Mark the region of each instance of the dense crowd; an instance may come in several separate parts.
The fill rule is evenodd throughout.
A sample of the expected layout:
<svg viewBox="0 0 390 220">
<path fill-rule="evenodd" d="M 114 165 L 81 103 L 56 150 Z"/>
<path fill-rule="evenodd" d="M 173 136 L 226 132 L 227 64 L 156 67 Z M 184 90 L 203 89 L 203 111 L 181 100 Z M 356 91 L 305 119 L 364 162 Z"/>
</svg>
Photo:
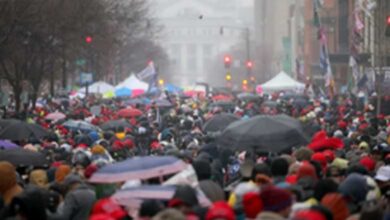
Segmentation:
<svg viewBox="0 0 390 220">
<path fill-rule="evenodd" d="M 92 96 L 82 100 L 65 98 L 41 99 L 33 109 L 27 106 L 22 114 L 6 113 L 0 123 L 0 139 L 9 139 L 0 145 L 0 219 L 47 220 L 56 219 L 71 220 L 113 220 L 134 219 L 175 220 L 194 219 L 217 220 L 251 219 L 270 220 L 286 219 L 303 220 L 390 219 L 390 117 L 377 113 L 374 105 L 349 96 L 335 96 L 331 100 L 324 98 L 309 98 L 302 95 L 278 93 L 267 96 L 222 94 L 206 97 L 187 97 L 168 93 L 162 98 L 141 98 L 105 100 Z M 288 142 L 279 150 L 265 139 L 249 146 L 243 146 L 246 140 L 240 140 L 232 146 L 222 140 L 228 138 L 223 134 L 235 123 L 243 123 L 267 117 L 271 120 L 281 114 L 288 115 L 288 120 L 296 120 L 308 141 L 292 147 L 295 137 L 278 140 Z M 159 159 L 170 160 L 175 165 L 157 172 L 151 171 L 146 165 L 159 163 Z M 220 121 L 211 122 L 215 117 L 223 117 Z M 267 131 L 267 126 L 260 123 L 260 127 Z M 12 144 L 16 147 L 5 147 L 5 143 Z M 183 165 L 178 171 L 171 169 Z M 254 126 L 246 134 L 256 130 Z M 228 118 L 236 118 L 228 123 Z M 280 137 L 284 135 L 281 128 Z"/>
</svg>

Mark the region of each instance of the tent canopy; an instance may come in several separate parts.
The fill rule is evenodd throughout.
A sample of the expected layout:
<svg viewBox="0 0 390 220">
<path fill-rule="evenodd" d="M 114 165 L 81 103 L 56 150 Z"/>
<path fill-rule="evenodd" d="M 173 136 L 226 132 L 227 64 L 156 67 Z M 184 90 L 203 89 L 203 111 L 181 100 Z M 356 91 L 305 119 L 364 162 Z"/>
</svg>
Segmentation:
<svg viewBox="0 0 390 220">
<path fill-rule="evenodd" d="M 261 87 L 263 91 L 271 91 L 290 90 L 295 90 L 300 91 L 304 90 L 305 86 L 304 84 L 299 82 L 292 78 L 287 74 L 283 71 L 276 75 L 275 77 L 268 81 L 263 84 L 259 85 Z"/>
<path fill-rule="evenodd" d="M 93 93 L 102 94 L 109 92 L 113 92 L 115 89 L 115 87 L 103 81 L 99 81 L 94 83 L 90 85 L 89 85 L 88 89 L 89 93 Z M 85 87 L 84 87 L 79 90 L 80 93 L 85 93 L 86 89 Z"/>
<path fill-rule="evenodd" d="M 147 91 L 149 86 L 148 84 L 138 79 L 135 75 L 136 74 L 131 74 L 129 77 L 122 82 L 118 84 L 115 88 L 118 89 L 123 88 L 127 88 L 131 90 L 142 90 Z"/>
</svg>

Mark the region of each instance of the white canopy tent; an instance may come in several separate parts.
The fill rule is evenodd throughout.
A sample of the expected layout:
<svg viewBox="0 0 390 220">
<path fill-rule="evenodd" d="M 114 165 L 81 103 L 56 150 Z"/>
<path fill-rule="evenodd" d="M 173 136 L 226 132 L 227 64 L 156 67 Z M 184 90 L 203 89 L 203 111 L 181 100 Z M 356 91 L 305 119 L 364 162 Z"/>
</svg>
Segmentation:
<svg viewBox="0 0 390 220">
<path fill-rule="evenodd" d="M 142 90 L 147 91 L 149 86 L 148 84 L 138 79 L 135 75 L 136 74 L 131 74 L 129 77 L 122 82 L 118 84 L 114 89 L 127 88 L 131 90 Z"/>
<path fill-rule="evenodd" d="M 270 80 L 262 84 L 257 86 L 262 88 L 259 89 L 263 91 L 265 92 L 284 91 L 303 91 L 306 85 L 302 83 L 297 81 L 291 77 L 283 71 L 277 75 Z"/>
<path fill-rule="evenodd" d="M 94 83 L 90 85 L 89 85 L 88 89 L 89 93 L 104 94 L 108 92 L 113 92 L 115 91 L 115 87 L 103 81 L 99 81 Z M 84 86 L 83 88 L 79 89 L 78 93 L 85 93 L 86 89 Z"/>
</svg>

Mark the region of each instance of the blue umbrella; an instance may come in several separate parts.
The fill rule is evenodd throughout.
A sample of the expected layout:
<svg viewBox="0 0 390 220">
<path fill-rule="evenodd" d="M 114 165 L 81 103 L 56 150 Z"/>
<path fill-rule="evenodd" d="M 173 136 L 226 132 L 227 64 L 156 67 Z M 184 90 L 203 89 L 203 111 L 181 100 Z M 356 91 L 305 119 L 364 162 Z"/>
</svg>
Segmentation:
<svg viewBox="0 0 390 220">
<path fill-rule="evenodd" d="M 103 167 L 93 174 L 89 181 L 93 183 L 112 183 L 121 182 L 129 180 L 140 179 L 147 179 L 155 177 L 160 177 L 166 175 L 175 173 L 185 169 L 186 165 L 183 161 L 175 157 L 169 156 L 145 156 L 143 157 L 136 157 L 128 159 L 124 161 L 108 165 Z"/>
<path fill-rule="evenodd" d="M 123 87 L 124 88 L 120 88 L 116 90 L 115 91 L 115 96 L 118 97 L 122 97 L 131 96 L 132 92 L 129 88 Z"/>
<path fill-rule="evenodd" d="M 14 149 L 19 147 L 18 145 L 10 141 L 6 140 L 0 140 L 0 149 L 6 149 L 6 150 L 10 149 Z"/>
<path fill-rule="evenodd" d="M 173 196 L 176 190 L 176 185 L 143 185 L 119 190 L 111 197 L 119 204 L 126 207 L 138 206 L 145 200 L 159 200 L 166 201 L 170 200 Z M 197 195 L 200 205 L 207 206 L 212 205 L 210 201 L 204 194 L 201 190 L 197 190 Z"/>
<path fill-rule="evenodd" d="M 67 129 L 76 130 L 76 131 L 78 130 L 87 132 L 94 131 L 99 131 L 99 128 L 87 122 L 79 120 L 69 120 L 64 123 L 63 122 L 63 126 L 67 128 Z"/>
<path fill-rule="evenodd" d="M 166 84 L 165 89 L 167 91 L 173 93 L 178 93 L 182 91 L 182 90 L 181 88 L 176 86 L 172 84 Z"/>
</svg>

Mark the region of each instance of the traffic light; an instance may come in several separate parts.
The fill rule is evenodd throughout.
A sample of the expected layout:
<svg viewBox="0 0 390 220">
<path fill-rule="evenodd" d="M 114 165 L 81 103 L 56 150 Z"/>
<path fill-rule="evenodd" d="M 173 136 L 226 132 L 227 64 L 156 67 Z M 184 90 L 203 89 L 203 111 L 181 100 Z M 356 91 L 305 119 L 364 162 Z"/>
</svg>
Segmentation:
<svg viewBox="0 0 390 220">
<path fill-rule="evenodd" d="M 165 82 L 164 81 L 163 79 L 159 79 L 158 83 L 159 83 L 160 86 L 163 86 Z"/>
<path fill-rule="evenodd" d="M 224 59 L 225 68 L 230 68 L 232 60 L 231 56 L 227 55 L 226 56 L 225 54 Z"/>
<path fill-rule="evenodd" d="M 387 16 L 386 23 L 386 30 L 385 35 L 388 37 L 390 37 L 390 16 Z"/>
<path fill-rule="evenodd" d="M 230 73 L 227 73 L 225 77 L 226 81 L 231 81 L 232 79 L 232 77 Z"/>
<path fill-rule="evenodd" d="M 253 67 L 253 62 L 249 60 L 246 62 L 246 65 L 247 69 L 252 69 Z"/>
<path fill-rule="evenodd" d="M 93 39 L 91 36 L 86 36 L 85 38 L 85 42 L 88 44 L 92 43 Z"/>
<path fill-rule="evenodd" d="M 248 80 L 244 79 L 243 81 L 242 79 L 242 89 L 243 91 L 247 91 L 248 89 Z"/>
</svg>

